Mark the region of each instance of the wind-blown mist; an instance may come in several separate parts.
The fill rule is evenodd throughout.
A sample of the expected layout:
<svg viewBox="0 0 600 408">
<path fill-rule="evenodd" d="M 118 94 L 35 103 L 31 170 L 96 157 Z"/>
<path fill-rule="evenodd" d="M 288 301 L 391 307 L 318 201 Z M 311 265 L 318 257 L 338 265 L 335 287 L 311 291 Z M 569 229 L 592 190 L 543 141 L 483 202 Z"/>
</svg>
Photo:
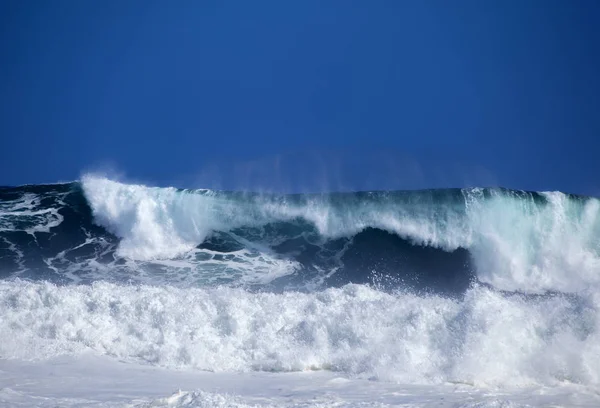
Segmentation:
<svg viewBox="0 0 600 408">
<path fill-rule="evenodd" d="M 263 191 L 295 193 L 370 190 L 395 190 L 418 189 L 425 185 L 437 188 L 448 188 L 458 186 L 496 186 L 499 181 L 489 170 L 477 164 L 466 161 L 455 161 L 450 158 L 430 157 L 424 154 L 417 159 L 410 155 L 394 151 L 370 151 L 349 149 L 345 150 L 292 152 L 245 161 L 236 160 L 230 157 L 217 158 L 203 164 L 200 171 L 195 175 L 173 183 L 177 185 L 203 186 L 207 188 L 223 190 Z"/>
</svg>

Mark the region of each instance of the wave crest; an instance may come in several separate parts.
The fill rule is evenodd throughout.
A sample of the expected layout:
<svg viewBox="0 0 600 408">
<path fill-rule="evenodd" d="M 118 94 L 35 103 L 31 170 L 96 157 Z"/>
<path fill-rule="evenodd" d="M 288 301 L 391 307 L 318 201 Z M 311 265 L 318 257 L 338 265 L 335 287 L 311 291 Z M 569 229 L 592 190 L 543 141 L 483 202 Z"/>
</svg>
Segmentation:
<svg viewBox="0 0 600 408">
<path fill-rule="evenodd" d="M 418 246 L 430 246 L 450 253 L 461 248 L 469 251 L 478 280 L 504 290 L 538 292 L 552 290 L 572 292 L 600 283 L 600 203 L 596 199 L 571 196 L 559 192 L 531 193 L 499 189 L 429 190 L 414 192 L 380 192 L 292 195 L 227 193 L 208 190 L 182 190 L 122 184 L 107 179 L 88 176 L 83 179 L 83 189 L 93 211 L 95 221 L 119 237 L 118 253 L 124 257 L 141 260 L 175 258 L 193 250 L 216 232 L 233 233 L 242 244 L 269 249 L 298 237 L 308 238 L 317 244 L 341 238 L 351 238 L 368 228 L 375 228 L 395 234 Z M 282 225 L 275 233 L 269 226 Z"/>
</svg>

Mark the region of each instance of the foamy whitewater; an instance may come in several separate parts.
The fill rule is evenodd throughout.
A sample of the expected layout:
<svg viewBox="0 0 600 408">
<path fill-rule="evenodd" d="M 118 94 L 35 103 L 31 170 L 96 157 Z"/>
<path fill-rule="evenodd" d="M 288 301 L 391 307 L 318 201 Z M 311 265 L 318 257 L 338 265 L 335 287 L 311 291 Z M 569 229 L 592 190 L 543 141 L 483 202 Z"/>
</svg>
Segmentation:
<svg viewBox="0 0 600 408">
<path fill-rule="evenodd" d="M 149 406 L 198 407 L 291 406 L 420 406 L 453 407 L 600 406 L 600 200 L 554 192 L 535 193 L 500 189 L 466 189 L 283 195 L 161 188 L 124 184 L 95 175 L 74 183 L 0 188 L 0 404 L 7 406 Z"/>
</svg>

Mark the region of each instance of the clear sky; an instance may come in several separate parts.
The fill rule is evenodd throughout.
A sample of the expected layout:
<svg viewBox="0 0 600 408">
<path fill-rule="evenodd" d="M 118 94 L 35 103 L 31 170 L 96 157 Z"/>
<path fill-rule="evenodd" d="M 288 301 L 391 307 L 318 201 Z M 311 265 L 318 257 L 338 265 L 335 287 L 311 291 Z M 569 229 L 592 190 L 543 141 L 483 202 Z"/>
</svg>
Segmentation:
<svg viewBox="0 0 600 408">
<path fill-rule="evenodd" d="M 1 63 L 0 68 L 0 185 L 72 180 L 89 170 L 112 170 L 132 179 L 160 185 L 231 188 L 262 187 L 301 189 L 329 188 L 338 189 L 417 188 L 486 185 L 600 194 L 600 2 L 595 0 L 351 1 L 27 1 L 11 0 L 0 2 Z"/>
</svg>

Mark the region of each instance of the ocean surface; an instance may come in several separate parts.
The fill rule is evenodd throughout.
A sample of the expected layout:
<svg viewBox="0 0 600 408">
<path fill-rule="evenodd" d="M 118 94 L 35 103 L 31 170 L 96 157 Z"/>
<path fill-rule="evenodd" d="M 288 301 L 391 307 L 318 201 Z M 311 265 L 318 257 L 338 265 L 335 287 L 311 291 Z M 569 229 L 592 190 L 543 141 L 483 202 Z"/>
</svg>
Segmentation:
<svg viewBox="0 0 600 408">
<path fill-rule="evenodd" d="M 520 406 L 600 406 L 600 200 L 556 192 L 528 192 L 499 189 L 458 189 L 297 194 L 276 194 L 146 187 L 89 175 L 74 183 L 0 188 L 0 405 L 10 406 L 379 406 L 515 407 Z"/>
</svg>

